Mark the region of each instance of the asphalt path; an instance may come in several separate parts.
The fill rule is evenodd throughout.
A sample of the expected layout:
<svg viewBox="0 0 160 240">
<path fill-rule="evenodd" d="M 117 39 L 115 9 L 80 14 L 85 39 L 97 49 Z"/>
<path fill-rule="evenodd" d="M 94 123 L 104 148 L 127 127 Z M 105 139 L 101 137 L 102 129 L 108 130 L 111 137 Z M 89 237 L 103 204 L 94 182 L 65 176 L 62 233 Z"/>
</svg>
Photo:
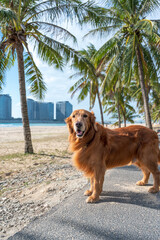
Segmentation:
<svg viewBox="0 0 160 240">
<path fill-rule="evenodd" d="M 142 173 L 136 167 L 131 166 L 129 167 L 117 168 L 106 172 L 106 174 L 103 191 L 99 202 L 95 204 L 88 204 L 85 202 L 86 196 L 83 196 L 83 192 L 86 190 L 87 186 L 83 189 L 77 192 L 56 206 L 46 214 L 38 218 L 37 218 L 26 227 L 8 239 L 11 240 L 87 240 L 155 240 L 160 240 L 160 193 L 154 194 L 148 193 L 148 188 L 152 185 L 153 181 L 151 176 L 148 186 L 136 186 L 135 183 L 142 178 Z"/>
</svg>

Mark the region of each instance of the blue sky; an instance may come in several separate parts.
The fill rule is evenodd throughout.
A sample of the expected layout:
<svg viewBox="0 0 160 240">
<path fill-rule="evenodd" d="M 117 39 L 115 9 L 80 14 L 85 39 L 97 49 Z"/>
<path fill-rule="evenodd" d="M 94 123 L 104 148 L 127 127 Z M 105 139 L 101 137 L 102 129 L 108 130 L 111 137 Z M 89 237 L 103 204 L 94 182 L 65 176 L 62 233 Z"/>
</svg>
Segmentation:
<svg viewBox="0 0 160 240">
<path fill-rule="evenodd" d="M 82 102 L 78 104 L 77 99 L 76 94 L 72 100 L 68 92 L 69 88 L 75 83 L 75 79 L 70 80 L 69 78 L 74 72 L 68 67 L 65 68 L 63 72 L 55 69 L 54 66 L 48 68 L 47 64 L 39 60 L 35 52 L 32 52 L 35 61 L 42 73 L 45 81 L 47 85 L 47 90 L 46 95 L 44 101 L 49 101 L 53 102 L 62 101 L 70 101 L 73 105 L 73 109 L 78 109 L 83 108 L 89 110 L 89 98 L 87 98 Z M 21 117 L 20 104 L 19 88 L 18 77 L 18 68 L 16 62 L 15 65 L 11 70 L 7 72 L 6 79 L 6 83 L 2 91 L 3 94 L 9 94 L 12 98 L 12 117 Z M 95 38 L 91 37 L 84 40 L 83 38 L 84 34 L 90 29 L 81 30 L 77 25 L 72 25 L 68 24 L 68 29 L 77 37 L 78 41 L 78 46 L 73 45 L 69 42 L 70 46 L 79 49 L 85 48 L 90 42 L 94 44 L 98 49 L 107 39 L 108 35 L 105 39 Z M 93 110 L 95 113 L 97 120 L 100 120 L 100 115 L 99 110 L 98 103 L 97 101 Z M 150 17 L 149 15 L 150 19 L 160 18 L 159 12 L 157 9 Z M 34 99 L 32 95 L 31 95 L 27 89 L 27 97 Z M 106 113 L 103 118 L 106 120 L 110 120 Z M 32 49 L 32 46 L 29 47 Z M 27 88 L 28 90 L 28 85 Z"/>
</svg>

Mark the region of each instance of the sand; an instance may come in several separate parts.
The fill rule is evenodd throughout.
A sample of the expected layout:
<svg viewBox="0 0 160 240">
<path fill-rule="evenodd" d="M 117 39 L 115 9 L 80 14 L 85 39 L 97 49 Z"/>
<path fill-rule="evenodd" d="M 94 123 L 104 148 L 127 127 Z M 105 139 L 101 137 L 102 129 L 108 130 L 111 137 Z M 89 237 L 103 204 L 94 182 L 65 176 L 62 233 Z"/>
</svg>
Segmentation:
<svg viewBox="0 0 160 240">
<path fill-rule="evenodd" d="M 87 184 L 87 181 L 83 174 L 76 170 L 72 165 L 72 156 L 68 151 L 68 131 L 66 126 L 33 126 L 31 129 L 34 154 L 24 154 L 24 146 L 23 127 L 0 127 L 0 188 L 0 239 L 4 240 L 21 229 L 36 217 L 43 214 L 57 204 L 64 200 L 72 194 Z M 159 129 L 159 125 L 155 127 Z"/>
<path fill-rule="evenodd" d="M 71 155 L 68 151 L 68 131 L 66 126 L 57 127 L 55 126 L 47 126 L 43 127 L 35 126 L 30 128 L 31 129 L 34 154 L 24 154 L 23 127 L 8 127 L 0 128 L 0 188 L 1 186 L 0 195 L 0 239 L 6 239 L 21 229 L 36 217 L 43 214 L 55 205 L 59 203 L 79 189 L 86 185 L 87 181 L 83 176 L 83 174 L 76 170 L 72 165 Z"/>
</svg>

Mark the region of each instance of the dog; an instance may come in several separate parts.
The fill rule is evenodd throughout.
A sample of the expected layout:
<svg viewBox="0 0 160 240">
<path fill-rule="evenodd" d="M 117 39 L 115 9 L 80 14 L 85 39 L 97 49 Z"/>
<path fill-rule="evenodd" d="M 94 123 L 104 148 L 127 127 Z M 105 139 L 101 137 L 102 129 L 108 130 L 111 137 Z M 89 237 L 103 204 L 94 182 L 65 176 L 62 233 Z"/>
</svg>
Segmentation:
<svg viewBox="0 0 160 240">
<path fill-rule="evenodd" d="M 101 125 L 95 121 L 94 113 L 81 109 L 79 110 L 75 110 L 65 121 L 67 124 L 69 132 L 69 137 L 70 149 L 73 153 L 73 160 L 74 164 L 79 170 L 83 171 L 86 177 L 90 178 L 90 190 L 85 191 L 84 195 L 88 196 L 86 203 L 93 203 L 99 201 L 99 197 L 102 191 L 103 183 L 106 170 L 117 167 L 134 164 L 142 170 L 143 174 L 143 179 L 135 184 L 142 186 L 147 185 L 150 173 L 152 173 L 154 182 L 153 186 L 149 190 L 150 193 L 155 193 L 159 191 L 159 183 L 160 175 L 158 167 L 158 162 L 160 162 L 159 140 L 156 132 L 146 127 L 138 125 L 132 125 L 127 127 L 119 128 L 112 130 Z"/>
</svg>

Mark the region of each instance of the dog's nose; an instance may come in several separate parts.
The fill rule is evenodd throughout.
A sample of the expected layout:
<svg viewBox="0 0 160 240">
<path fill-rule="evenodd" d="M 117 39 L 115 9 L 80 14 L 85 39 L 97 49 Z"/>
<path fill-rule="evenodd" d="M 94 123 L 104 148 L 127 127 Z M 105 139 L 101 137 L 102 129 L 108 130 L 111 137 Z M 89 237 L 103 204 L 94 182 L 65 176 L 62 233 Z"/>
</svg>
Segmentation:
<svg viewBox="0 0 160 240">
<path fill-rule="evenodd" d="M 81 128 L 82 127 L 82 123 L 80 122 L 78 122 L 75 124 L 77 128 Z"/>
</svg>

